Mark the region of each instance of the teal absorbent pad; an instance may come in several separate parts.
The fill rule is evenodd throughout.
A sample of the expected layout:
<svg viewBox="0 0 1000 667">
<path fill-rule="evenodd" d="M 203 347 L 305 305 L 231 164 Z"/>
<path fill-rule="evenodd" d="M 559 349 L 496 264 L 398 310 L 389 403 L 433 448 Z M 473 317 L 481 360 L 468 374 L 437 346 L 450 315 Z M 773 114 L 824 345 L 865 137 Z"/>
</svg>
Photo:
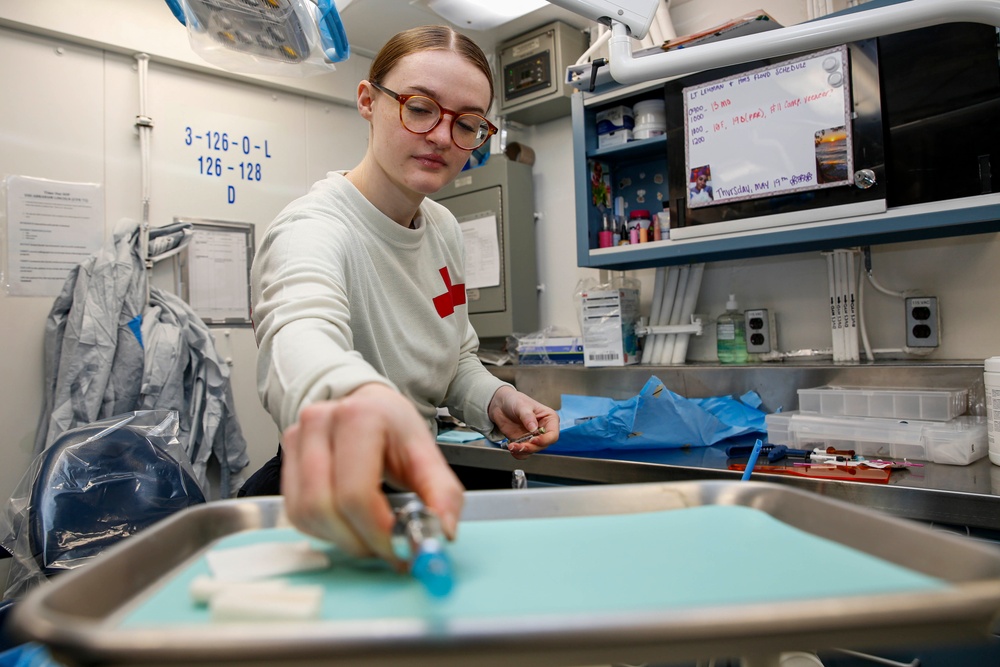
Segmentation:
<svg viewBox="0 0 1000 667">
<path fill-rule="evenodd" d="M 440 600 L 429 597 L 416 580 L 375 560 L 350 559 L 315 541 L 333 554 L 334 564 L 327 570 L 288 576 L 291 584 L 321 584 L 325 589 L 322 616 L 327 621 L 396 618 L 436 620 L 542 615 L 600 614 L 770 602 L 945 589 L 947 583 L 789 526 L 761 511 L 741 506 L 710 506 L 648 513 L 462 522 L 458 539 L 447 547 L 454 567 L 455 587 L 449 596 Z M 210 574 L 204 555 L 179 571 L 173 573 L 122 619 L 124 628 L 209 623 L 209 611 L 192 603 L 187 589 L 195 576 Z M 224 549 L 267 541 L 300 541 L 308 538 L 292 528 L 245 531 L 218 540 L 210 549 Z"/>
</svg>

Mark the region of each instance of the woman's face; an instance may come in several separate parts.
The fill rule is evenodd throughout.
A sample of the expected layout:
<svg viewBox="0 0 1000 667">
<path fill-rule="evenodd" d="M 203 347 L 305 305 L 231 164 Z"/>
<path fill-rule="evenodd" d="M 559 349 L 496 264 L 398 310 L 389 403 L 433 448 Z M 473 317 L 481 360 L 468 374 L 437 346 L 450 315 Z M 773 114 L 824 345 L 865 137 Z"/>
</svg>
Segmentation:
<svg viewBox="0 0 1000 667">
<path fill-rule="evenodd" d="M 424 195 L 432 194 L 451 182 L 466 163 L 471 152 L 457 147 L 451 137 L 452 115 L 445 115 L 433 130 L 425 134 L 414 134 L 403 127 L 400 121 L 398 100 L 368 85 L 372 100 L 370 120 L 373 128 L 371 149 L 378 164 L 391 181 L 408 190 Z M 489 102 L 489 82 L 477 67 L 458 54 L 450 51 L 434 50 L 414 53 L 402 58 L 380 84 L 398 94 L 418 94 L 433 98 L 442 108 L 485 115 Z"/>
</svg>

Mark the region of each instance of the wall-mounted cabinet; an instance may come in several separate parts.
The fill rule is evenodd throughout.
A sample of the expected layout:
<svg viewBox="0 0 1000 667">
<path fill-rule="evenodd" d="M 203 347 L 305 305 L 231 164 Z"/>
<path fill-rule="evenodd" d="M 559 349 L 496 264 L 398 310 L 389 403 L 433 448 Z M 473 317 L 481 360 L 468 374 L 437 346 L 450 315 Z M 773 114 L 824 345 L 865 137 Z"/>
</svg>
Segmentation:
<svg viewBox="0 0 1000 667">
<path fill-rule="evenodd" d="M 611 86 L 572 95 L 572 112 L 578 265 L 619 270 L 879 244 L 1000 231 L 1000 123 L 1000 69 L 996 56 L 996 29 L 990 26 L 960 23 L 901 33 L 834 49 L 833 67 L 842 67 L 847 81 L 830 85 L 825 75 L 819 83 L 802 76 L 797 93 L 772 84 L 779 75 L 806 71 L 809 58 L 830 67 L 832 58 L 803 54 L 632 86 Z M 795 104 L 807 105 L 828 89 L 843 101 L 841 111 L 847 137 L 839 183 L 824 182 L 819 147 L 820 127 L 806 135 L 808 155 L 819 184 L 771 193 L 758 192 L 768 180 L 755 179 L 742 186 L 734 181 L 743 161 L 748 170 L 773 163 L 770 181 L 775 183 L 801 114 Z M 603 214 L 602 177 L 610 184 L 612 197 L 622 196 L 627 210 L 671 211 L 671 239 L 601 248 L 599 242 Z M 667 135 L 599 148 L 597 115 L 619 106 L 631 107 L 649 98 L 666 100 Z M 695 132 L 730 132 L 714 137 L 720 184 L 729 175 L 732 193 L 744 186 L 746 196 L 717 197 L 707 206 L 688 203 L 688 189 L 697 165 L 688 164 Z M 730 101 L 750 107 L 701 123 L 693 100 L 704 91 L 735 90 L 748 81 L 757 93 L 716 99 L 721 109 Z M 766 138 L 750 118 L 770 116 L 772 136 Z M 729 146 L 739 159 L 723 174 Z M 864 170 L 874 176 L 874 187 L 857 175 Z M 738 137 L 731 131 L 738 114 L 743 120 Z"/>
</svg>

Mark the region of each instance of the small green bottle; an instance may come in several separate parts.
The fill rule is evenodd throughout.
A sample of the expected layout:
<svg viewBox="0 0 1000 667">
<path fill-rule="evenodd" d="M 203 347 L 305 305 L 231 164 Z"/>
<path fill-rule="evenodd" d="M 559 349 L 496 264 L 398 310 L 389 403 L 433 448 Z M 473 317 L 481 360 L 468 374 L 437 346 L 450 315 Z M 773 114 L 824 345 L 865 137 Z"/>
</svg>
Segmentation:
<svg viewBox="0 0 1000 667">
<path fill-rule="evenodd" d="M 725 364 L 739 364 L 746 363 L 748 359 L 745 330 L 744 314 L 738 310 L 738 305 L 734 294 L 730 294 L 726 306 L 726 311 L 717 318 L 716 328 L 717 338 L 717 353 L 719 362 Z"/>
</svg>

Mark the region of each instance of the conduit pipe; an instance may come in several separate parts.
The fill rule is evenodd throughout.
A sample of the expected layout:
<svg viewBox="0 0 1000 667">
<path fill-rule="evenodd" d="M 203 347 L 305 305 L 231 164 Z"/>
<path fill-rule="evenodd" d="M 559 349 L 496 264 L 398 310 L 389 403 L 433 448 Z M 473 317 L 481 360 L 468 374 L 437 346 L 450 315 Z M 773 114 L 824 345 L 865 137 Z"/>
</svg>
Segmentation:
<svg viewBox="0 0 1000 667">
<path fill-rule="evenodd" d="M 690 265 L 685 265 L 680 268 L 676 291 L 671 306 L 668 325 L 676 325 L 680 323 L 683 300 L 686 293 L 690 275 Z M 656 361 L 657 365 L 665 365 L 670 363 L 673 357 L 673 352 L 676 342 L 677 334 L 667 334 L 665 338 L 665 343 Z"/>
<path fill-rule="evenodd" d="M 150 146 L 153 123 L 151 118 L 147 114 L 148 80 L 149 54 L 139 53 L 134 56 L 137 63 L 139 91 L 138 110 L 135 125 L 139 134 L 140 152 L 141 217 L 140 226 L 140 255 L 147 273 L 145 277 L 145 303 L 148 304 L 150 299 L 150 273 L 152 269 L 152 264 L 149 255 L 151 171 L 150 158 Z"/>
<path fill-rule="evenodd" d="M 664 269 L 669 272 L 665 276 L 665 285 L 662 297 L 662 306 L 659 319 L 656 324 L 660 326 L 665 326 L 669 324 L 670 316 L 678 286 L 680 274 L 680 268 L 674 267 L 670 269 Z M 652 358 L 651 363 L 655 364 L 659 363 L 669 334 L 657 334 L 655 340 L 655 345 Z"/>
<path fill-rule="evenodd" d="M 669 11 L 670 0 L 660 0 L 660 5 L 654 15 L 654 23 L 658 25 L 660 31 L 663 37 L 664 41 L 674 40 L 677 36 Z"/>
<path fill-rule="evenodd" d="M 680 322 L 689 322 L 694 311 L 700 290 L 704 269 L 704 263 L 692 265 L 688 282 L 681 308 L 680 317 Z M 683 333 L 677 335 L 670 363 L 675 364 L 683 364 L 686 358 L 689 341 L 691 334 Z"/>
<path fill-rule="evenodd" d="M 658 267 L 655 273 L 654 290 L 651 304 L 650 325 L 657 326 L 662 310 L 662 297 L 664 288 L 665 274 L 668 269 L 664 267 Z M 653 359 L 653 349 L 655 345 L 656 335 L 650 334 L 646 338 L 641 361 L 642 364 L 650 364 Z"/>
</svg>

